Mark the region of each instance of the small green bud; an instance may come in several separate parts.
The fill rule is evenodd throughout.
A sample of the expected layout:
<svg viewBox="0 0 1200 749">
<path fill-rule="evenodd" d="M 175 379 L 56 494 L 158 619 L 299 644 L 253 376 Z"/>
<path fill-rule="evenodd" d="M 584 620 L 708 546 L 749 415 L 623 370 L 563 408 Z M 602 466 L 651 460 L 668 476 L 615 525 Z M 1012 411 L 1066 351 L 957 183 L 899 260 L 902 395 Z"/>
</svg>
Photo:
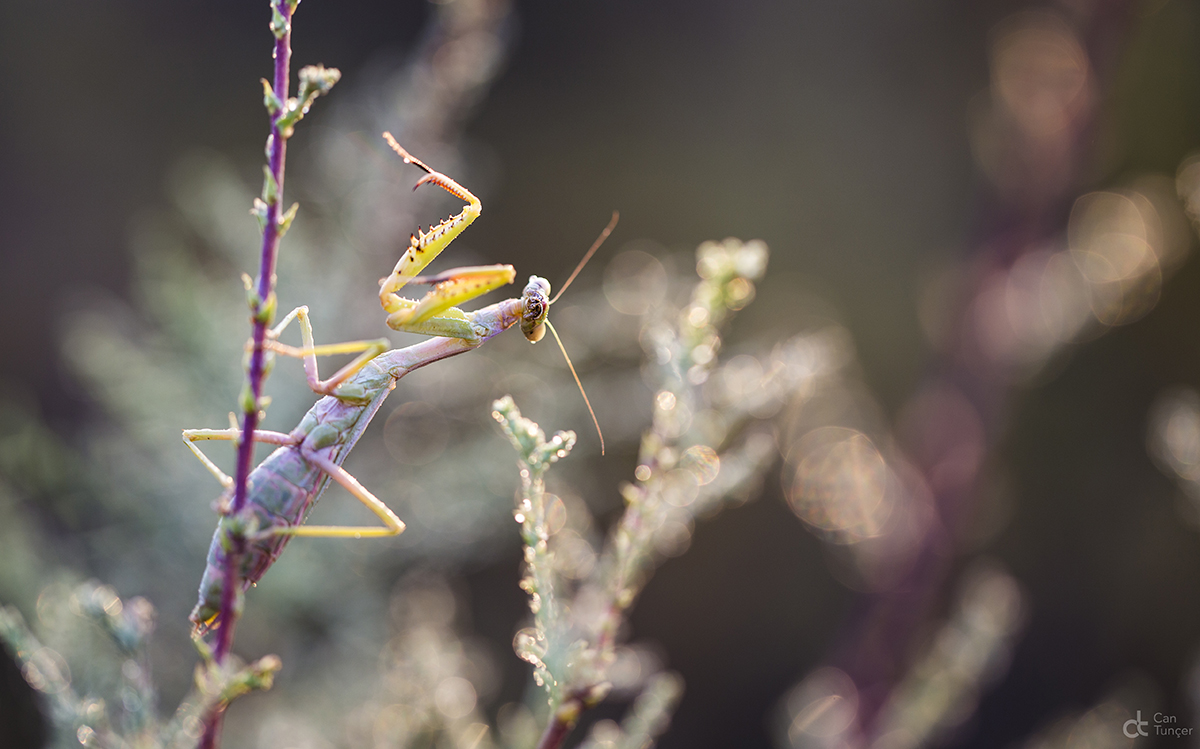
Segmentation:
<svg viewBox="0 0 1200 749">
<path fill-rule="evenodd" d="M 286 0 L 289 7 L 290 12 L 294 14 L 301 0 Z"/>
<path fill-rule="evenodd" d="M 267 224 L 268 216 L 268 205 L 259 198 L 255 198 L 250 214 L 256 218 L 259 226 L 260 232 L 264 231 Z"/>
<path fill-rule="evenodd" d="M 277 656 L 269 655 L 247 666 L 242 666 L 240 660 L 231 657 L 224 665 L 218 665 L 213 662 L 206 662 L 202 668 L 197 668 L 196 682 L 202 693 L 215 695 L 215 701 L 219 704 L 227 704 L 235 699 L 252 691 L 269 689 L 272 685 L 274 675 L 281 667 L 281 661 Z M 241 594 L 240 585 L 237 592 Z"/>
<path fill-rule="evenodd" d="M 299 88 L 297 97 L 288 99 L 283 111 L 274 122 L 282 138 L 290 138 L 293 133 L 295 124 L 304 117 L 317 97 L 327 93 L 340 80 L 341 74 L 337 68 L 326 68 L 321 64 L 302 68 L 299 72 Z"/>
<path fill-rule="evenodd" d="M 264 92 L 264 105 L 269 113 L 272 117 L 283 107 L 283 103 L 275 93 L 271 84 L 266 78 L 261 79 Z"/>
<path fill-rule="evenodd" d="M 517 450 L 523 462 L 529 465 L 532 455 L 545 440 L 544 433 L 536 423 L 522 417 L 511 396 L 507 395 L 493 402 L 492 416 L 500 423 L 503 430 Z"/>
<path fill-rule="evenodd" d="M 288 32 L 290 25 L 288 18 L 284 16 L 276 5 L 272 4 L 272 18 L 270 24 L 270 28 L 276 39 L 282 39 L 284 35 Z"/>
<path fill-rule="evenodd" d="M 252 288 L 247 291 L 247 303 L 251 313 L 251 321 L 253 322 L 264 305 L 264 301 L 258 293 L 256 288 Z"/>
<path fill-rule="evenodd" d="M 253 322 L 265 325 L 269 325 L 273 322 L 277 306 L 277 296 L 272 292 L 268 297 L 265 304 L 260 303 L 257 307 L 252 306 L 252 310 L 253 314 L 252 318 Z"/>
<path fill-rule="evenodd" d="M 243 413 L 254 413 L 258 410 L 256 402 L 249 382 L 245 382 L 239 397 L 239 407 Z"/>
<path fill-rule="evenodd" d="M 269 166 L 264 165 L 263 169 L 264 173 L 264 181 L 262 195 L 262 200 L 268 205 L 273 205 L 277 203 L 279 199 L 279 186 L 274 176 L 271 172 Z"/>
<path fill-rule="evenodd" d="M 576 441 L 576 434 L 572 431 L 559 431 L 548 441 L 540 443 L 530 457 L 532 463 L 538 466 L 544 467 L 566 456 L 573 447 Z"/>
<path fill-rule="evenodd" d="M 290 138 L 294 132 L 294 125 L 301 117 L 298 100 L 294 97 L 288 99 L 283 112 L 275 121 L 275 125 L 278 130 L 280 136 L 286 140 Z"/>
<path fill-rule="evenodd" d="M 340 80 L 341 75 L 340 70 L 333 68 L 326 68 L 322 65 L 310 65 L 303 68 L 298 72 L 299 82 L 298 98 L 310 103 L 315 96 L 327 94 L 332 87 Z"/>
<path fill-rule="evenodd" d="M 280 217 L 278 225 L 278 236 L 282 239 L 289 229 L 295 217 L 298 210 L 298 203 L 293 203 L 287 211 Z"/>
<path fill-rule="evenodd" d="M 270 689 L 273 683 L 274 674 L 281 669 L 282 665 L 281 659 L 275 655 L 267 655 L 249 666 L 250 676 L 247 684 L 251 689 L 260 690 Z"/>
</svg>

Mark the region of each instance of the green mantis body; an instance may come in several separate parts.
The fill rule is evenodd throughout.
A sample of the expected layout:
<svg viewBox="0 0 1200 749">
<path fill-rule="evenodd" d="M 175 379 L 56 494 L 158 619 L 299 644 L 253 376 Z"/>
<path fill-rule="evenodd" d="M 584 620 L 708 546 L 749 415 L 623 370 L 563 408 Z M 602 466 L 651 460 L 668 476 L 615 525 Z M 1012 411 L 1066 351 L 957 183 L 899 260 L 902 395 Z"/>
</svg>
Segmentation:
<svg viewBox="0 0 1200 749">
<path fill-rule="evenodd" d="M 391 328 L 438 336 L 411 346 L 384 352 L 386 340 L 315 346 L 305 307 L 295 309 L 269 334 L 269 347 L 276 352 L 304 359 L 307 380 L 314 391 L 324 395 L 290 433 L 257 431 L 254 440 L 280 446 L 249 474 L 247 489 L 247 511 L 238 517 L 223 514 L 212 540 L 196 606 L 190 618 L 201 630 L 218 626 L 230 525 L 238 523 L 251 540 L 236 572 L 245 590 L 262 577 L 294 535 L 361 538 L 396 535 L 404 529 L 403 521 L 341 466 L 399 379 L 419 367 L 477 348 L 490 338 L 518 323 L 531 342 L 540 339 L 547 323 L 549 282 L 533 275 L 519 298 L 510 298 L 470 313 L 454 306 L 514 280 L 513 267 L 502 265 L 455 269 L 428 279 L 416 275 L 481 213 L 479 201 L 464 188 L 409 155 L 385 134 L 392 147 L 409 163 L 415 164 L 427 172 L 418 185 L 431 181 L 468 202 L 467 208 L 424 233 L 419 231 L 389 277 L 382 281 L 380 297 Z M 304 526 L 305 518 L 332 478 L 380 518 L 382 527 Z M 239 428 L 184 430 L 184 442 L 228 490 L 233 482 L 195 444 L 201 440 L 239 440 Z M 317 355 L 361 352 L 357 358 L 328 380 L 318 378 Z M 284 328 L 297 317 L 301 324 L 304 348 L 289 347 L 276 341 Z M 395 293 L 407 283 L 430 283 L 434 288 L 419 301 L 404 299 Z"/>
</svg>

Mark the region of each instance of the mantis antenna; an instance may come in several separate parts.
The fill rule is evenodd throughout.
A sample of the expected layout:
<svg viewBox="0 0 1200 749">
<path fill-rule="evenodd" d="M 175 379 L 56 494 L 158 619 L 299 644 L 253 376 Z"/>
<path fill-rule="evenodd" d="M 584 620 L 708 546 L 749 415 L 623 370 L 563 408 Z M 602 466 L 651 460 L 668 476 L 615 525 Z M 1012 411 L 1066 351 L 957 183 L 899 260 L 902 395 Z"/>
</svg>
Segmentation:
<svg viewBox="0 0 1200 749">
<path fill-rule="evenodd" d="M 619 219 L 619 211 L 614 211 L 610 221 L 581 260 L 558 292 L 548 304 L 553 305 L 561 296 L 574 280 L 594 254 L 604 242 L 614 229 Z M 574 378 L 588 409 L 600 440 L 601 454 L 605 455 L 605 445 L 603 435 L 593 408 L 566 350 L 556 330 L 547 317 L 545 323 L 551 332 Z"/>
<path fill-rule="evenodd" d="M 600 440 L 601 451 L 602 457 L 605 453 L 605 447 L 604 438 L 597 419 L 591 404 L 562 342 L 554 327 L 548 319 L 544 322 L 551 332 L 566 361 L 587 406 Z"/>
<path fill-rule="evenodd" d="M 558 292 L 549 303 L 551 305 L 558 300 L 565 291 L 594 254 L 604 242 L 618 223 L 619 217 L 619 212 L 614 210 L 612 217 L 608 224 L 598 237 L 571 274 Z"/>
</svg>

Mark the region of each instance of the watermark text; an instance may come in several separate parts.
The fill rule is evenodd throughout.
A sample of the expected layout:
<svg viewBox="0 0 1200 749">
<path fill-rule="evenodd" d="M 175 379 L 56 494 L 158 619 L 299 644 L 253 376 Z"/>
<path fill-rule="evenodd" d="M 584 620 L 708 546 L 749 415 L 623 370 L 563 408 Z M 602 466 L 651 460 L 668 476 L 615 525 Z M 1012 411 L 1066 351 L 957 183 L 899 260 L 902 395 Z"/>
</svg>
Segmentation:
<svg viewBox="0 0 1200 749">
<path fill-rule="evenodd" d="M 1141 710 L 1136 712 L 1136 717 L 1126 721 L 1122 727 L 1124 735 L 1129 738 L 1157 736 L 1180 738 L 1194 735 L 1195 728 L 1179 726 L 1177 717 L 1172 715 L 1159 712 L 1154 713 L 1151 720 L 1143 720 Z"/>
</svg>

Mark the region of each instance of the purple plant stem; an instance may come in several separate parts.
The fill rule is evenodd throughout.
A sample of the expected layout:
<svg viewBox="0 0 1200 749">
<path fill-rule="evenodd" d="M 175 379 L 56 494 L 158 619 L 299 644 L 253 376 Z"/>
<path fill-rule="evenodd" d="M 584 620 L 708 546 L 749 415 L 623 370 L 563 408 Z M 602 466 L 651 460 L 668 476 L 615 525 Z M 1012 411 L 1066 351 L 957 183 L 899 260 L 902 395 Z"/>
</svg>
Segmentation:
<svg viewBox="0 0 1200 749">
<path fill-rule="evenodd" d="M 1090 154 L 1089 144 L 1095 129 L 1094 109 L 1074 124 L 1069 146 L 1071 153 L 1063 168 L 1069 170 L 1060 193 L 1039 196 L 1032 181 L 1006 200 L 995 198 L 983 208 L 984 219 L 977 243 L 981 250 L 972 274 L 974 280 L 957 304 L 955 342 L 932 367 L 924 388 L 958 393 L 970 404 L 982 427 L 984 455 L 970 473 L 940 486 L 927 469 L 945 455 L 927 455 L 921 468 L 932 491 L 940 523 L 925 536 L 911 570 L 889 591 L 866 595 L 857 607 L 850 636 L 842 643 L 835 661 L 853 678 L 859 694 L 859 723 L 868 737 L 874 737 L 880 712 L 908 665 L 914 638 L 939 600 L 956 560 L 956 536 L 980 500 L 982 469 L 1003 433 L 1006 408 L 1012 399 L 1013 373 L 997 363 L 984 367 L 975 353 L 981 348 L 968 314 L 984 290 L 983 280 L 989 272 L 1010 267 L 1025 253 L 1062 231 L 1062 220 L 1075 198 Z M 1081 44 L 1088 50 L 1095 76 L 1102 85 L 1128 31 L 1131 4 L 1123 0 L 1104 0 L 1095 5 L 1088 24 L 1077 30 Z M 917 434 L 955 428 L 954 417 L 925 410 L 912 426 Z M 953 450 L 954 444 L 941 446 L 944 451 Z"/>
<path fill-rule="evenodd" d="M 264 226 L 259 275 L 257 279 L 257 302 L 252 306 L 253 343 L 248 376 L 254 405 L 244 413 L 240 442 L 238 446 L 233 498 L 229 514 L 237 515 L 244 509 L 254 449 L 253 436 L 259 424 L 258 402 L 262 394 L 265 366 L 264 342 L 269 321 L 258 314 L 261 307 L 269 302 L 273 293 L 278 248 L 286 153 L 286 138 L 282 136 L 277 122 L 286 110 L 280 110 L 271 117 L 269 170 L 278 188 L 275 199 L 267 204 L 267 219 Z M 237 613 L 237 589 L 241 584 L 238 574 L 247 539 L 235 533 L 224 561 L 224 577 L 214 657 L 218 664 L 222 663 L 231 649 Z M 273 51 L 274 65 L 273 90 L 279 101 L 286 102 L 288 98 L 290 70 L 290 42 L 292 9 L 287 0 L 275 0 L 274 7 L 286 20 L 284 33 L 276 40 Z M 202 749 L 215 749 L 218 745 L 224 707 L 218 707 L 209 717 L 201 744 Z"/>
<path fill-rule="evenodd" d="M 575 725 L 584 706 L 583 700 L 573 695 L 567 698 L 566 702 L 554 711 L 546 728 L 537 745 L 537 749 L 558 749 Z"/>
</svg>

